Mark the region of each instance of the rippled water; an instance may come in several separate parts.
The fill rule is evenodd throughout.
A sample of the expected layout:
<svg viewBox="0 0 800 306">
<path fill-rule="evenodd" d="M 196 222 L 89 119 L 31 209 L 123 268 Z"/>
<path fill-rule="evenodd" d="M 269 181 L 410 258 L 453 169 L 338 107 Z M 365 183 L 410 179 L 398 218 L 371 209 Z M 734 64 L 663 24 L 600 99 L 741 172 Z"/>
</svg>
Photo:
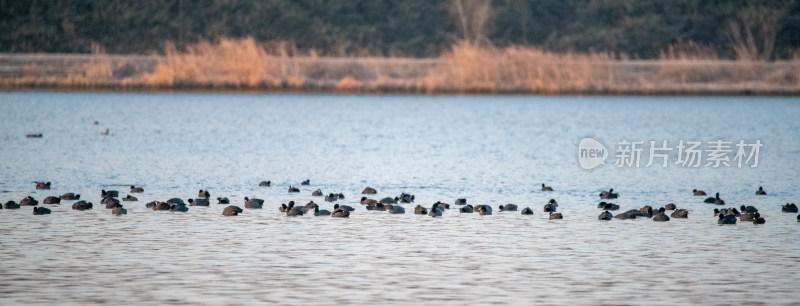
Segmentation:
<svg viewBox="0 0 800 306">
<path fill-rule="evenodd" d="M 217 304 L 263 303 L 450 304 L 601 304 L 797 304 L 800 300 L 800 247 L 796 214 L 781 213 L 780 204 L 800 201 L 796 187 L 800 170 L 800 104 L 797 98 L 503 97 L 338 96 L 0 92 L 0 201 L 16 200 L 30 194 L 39 200 L 72 191 L 95 203 L 94 211 L 72 211 L 70 201 L 51 206 L 53 215 L 33 216 L 28 208 L 0 211 L 0 303 Z M 633 169 L 613 167 L 614 155 L 602 166 L 589 172 L 577 166 L 577 144 L 583 137 L 594 137 L 613 149 L 619 141 L 682 140 L 762 141 L 758 168 L 689 169 L 676 166 Z M 659 224 L 648 219 L 597 221 L 598 192 L 612 187 L 623 196 L 615 202 L 624 210 L 672 202 L 690 211 L 690 217 Z M 199 189 L 209 189 L 213 198 L 224 195 L 241 207 L 244 195 L 266 199 L 264 210 L 247 210 L 238 217 L 222 217 L 223 205 L 190 208 L 188 213 L 153 212 L 143 206 L 148 201 L 195 197 Z M 308 216 L 290 218 L 278 213 L 277 206 L 292 199 L 301 204 L 313 199 L 327 210 L 333 205 L 309 195 L 316 189 L 346 194 L 345 203 L 357 208 L 348 220 Z M 461 196 L 473 204 L 514 204 L 535 209 L 534 217 L 508 211 L 488 216 L 447 211 L 441 219 L 411 214 L 415 204 L 429 206 L 437 200 L 450 203 Z M 717 192 L 732 206 L 746 204 L 758 207 L 768 223 L 717 226 L 711 206 L 691 194 L 693 188 Z M 376 199 L 405 192 L 415 194 L 417 203 L 407 204 L 405 216 L 365 210 L 358 202 L 365 185 L 377 188 Z M 138 202 L 123 202 L 130 214 L 116 217 L 99 204 L 101 189 L 118 189 L 123 196 L 131 184 L 146 188 Z M 549 221 L 541 206 L 551 197 L 558 200 L 565 219 Z M 287 194 L 287 186 L 310 178 L 299 194 Z M 34 190 L 33 180 L 53 181 L 53 190 Z M 770 196 L 755 197 L 754 190 L 762 184 Z M 541 182 L 553 186 L 555 192 L 539 192 Z M 257 187 L 260 180 L 272 180 L 273 187 Z M 44 133 L 41 139 L 25 138 L 27 133 Z M 99 135 L 108 127 L 112 135 Z"/>
</svg>

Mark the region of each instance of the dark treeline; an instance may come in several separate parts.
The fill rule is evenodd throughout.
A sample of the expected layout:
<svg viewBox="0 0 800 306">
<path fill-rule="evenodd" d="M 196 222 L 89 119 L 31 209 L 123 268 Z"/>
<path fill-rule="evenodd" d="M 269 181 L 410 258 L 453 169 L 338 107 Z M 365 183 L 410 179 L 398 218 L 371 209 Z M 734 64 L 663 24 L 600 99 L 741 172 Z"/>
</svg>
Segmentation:
<svg viewBox="0 0 800 306">
<path fill-rule="evenodd" d="M 222 37 L 252 37 L 259 41 L 285 41 L 304 53 L 312 50 L 321 55 L 368 55 L 425 57 L 438 56 L 456 41 L 464 39 L 499 46 L 518 45 L 537 46 L 554 51 L 589 51 L 622 53 L 638 58 L 655 58 L 673 43 L 691 41 L 712 47 L 719 56 L 725 58 L 737 58 L 737 47 L 758 50 L 759 58 L 771 59 L 795 56 L 800 43 L 800 1 L 706 0 L 493 0 L 459 0 L 437 1 L 415 0 L 328 1 L 262 0 L 127 0 L 0 0 L 0 52 L 89 52 L 93 43 L 101 45 L 110 53 L 137 53 L 160 52 L 168 40 L 180 47 L 194 42 Z"/>
</svg>

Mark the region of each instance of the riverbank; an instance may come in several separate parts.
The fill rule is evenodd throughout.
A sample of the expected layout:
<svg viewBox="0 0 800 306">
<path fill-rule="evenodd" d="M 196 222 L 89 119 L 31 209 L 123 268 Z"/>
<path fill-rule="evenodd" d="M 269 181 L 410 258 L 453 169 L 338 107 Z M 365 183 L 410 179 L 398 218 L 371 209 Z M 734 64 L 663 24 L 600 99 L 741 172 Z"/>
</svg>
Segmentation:
<svg viewBox="0 0 800 306">
<path fill-rule="evenodd" d="M 173 49 L 166 50 L 165 55 L 111 55 L 98 51 L 92 54 L 0 54 L 0 89 L 116 90 L 135 91 L 187 90 L 192 91 L 240 91 L 350 93 L 455 94 L 611 95 L 800 95 L 800 60 L 766 62 L 712 59 L 698 59 L 677 56 L 659 60 L 620 59 L 601 54 L 554 54 L 531 48 L 490 48 L 459 45 L 439 58 L 320 57 L 312 55 L 292 55 L 284 49 L 269 50 L 246 39 L 242 40 L 224 40 L 215 44 L 204 43 L 180 52 Z"/>
</svg>

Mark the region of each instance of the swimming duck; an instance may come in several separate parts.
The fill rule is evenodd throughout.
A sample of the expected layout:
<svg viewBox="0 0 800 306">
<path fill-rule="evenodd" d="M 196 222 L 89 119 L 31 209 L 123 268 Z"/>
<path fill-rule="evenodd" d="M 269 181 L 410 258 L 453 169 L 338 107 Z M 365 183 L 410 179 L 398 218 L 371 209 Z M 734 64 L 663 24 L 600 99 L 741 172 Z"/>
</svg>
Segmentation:
<svg viewBox="0 0 800 306">
<path fill-rule="evenodd" d="M 102 198 L 109 197 L 119 197 L 119 192 L 115 190 L 111 190 L 107 191 L 105 190 L 101 190 L 101 196 Z"/>
<path fill-rule="evenodd" d="M 404 208 L 399 205 L 389 205 L 391 206 L 387 207 L 387 212 L 390 214 L 404 214 L 405 212 Z"/>
<path fill-rule="evenodd" d="M 122 201 L 138 201 L 138 198 L 134 197 L 130 195 L 125 196 L 127 197 L 122 198 Z"/>
<path fill-rule="evenodd" d="M 553 190 L 550 186 L 546 186 L 543 182 L 541 185 L 541 190 L 544 191 L 553 191 Z"/>
<path fill-rule="evenodd" d="M 123 208 L 123 207 L 121 204 L 116 206 L 112 209 L 112 214 L 115 215 L 119 216 L 120 215 L 127 214 L 127 209 Z"/>
<path fill-rule="evenodd" d="M 230 202 L 228 198 L 226 197 L 218 197 L 217 200 L 217 204 L 229 204 Z"/>
<path fill-rule="evenodd" d="M 26 196 L 26 197 L 22 199 L 19 203 L 20 206 L 34 206 L 38 205 L 38 201 L 34 199 L 34 198 L 30 196 Z"/>
<path fill-rule="evenodd" d="M 322 189 L 318 189 L 312 192 L 312 196 L 323 196 L 323 194 L 321 190 Z"/>
<path fill-rule="evenodd" d="M 798 207 L 793 203 L 787 203 L 787 204 L 782 206 L 782 212 L 791 213 L 797 213 L 798 211 Z"/>
<path fill-rule="evenodd" d="M 40 190 L 47 190 L 51 189 L 51 182 L 44 182 L 34 181 L 33 183 L 37 184 L 36 185 L 35 189 Z"/>
<path fill-rule="evenodd" d="M 740 208 L 742 212 L 747 212 L 752 214 L 758 211 L 759 210 L 752 206 L 749 206 L 741 205 Z"/>
<path fill-rule="evenodd" d="M 736 222 L 736 217 L 733 215 L 719 215 L 718 224 L 735 224 Z"/>
<path fill-rule="evenodd" d="M 80 200 L 72 204 L 72 209 L 77 210 L 83 211 L 84 210 L 88 210 L 93 208 L 93 204 L 91 202 L 87 202 L 83 200 Z"/>
<path fill-rule="evenodd" d="M 229 205 L 222 211 L 223 216 L 237 216 L 238 214 L 243 212 L 243 210 L 242 209 L 238 207 L 233 205 Z"/>
<path fill-rule="evenodd" d="M 303 181 L 302 180 L 301 185 L 310 185 L 310 181 L 311 180 L 307 179 Z"/>
<path fill-rule="evenodd" d="M 665 214 L 664 211 L 661 211 L 653 217 L 653 221 L 661 222 L 665 222 L 670 220 L 670 217 Z"/>
<path fill-rule="evenodd" d="M 724 200 L 721 199 L 719 195 L 719 193 L 716 193 L 715 197 L 709 197 L 703 201 L 705 203 L 720 205 L 724 205 L 725 204 Z"/>
<path fill-rule="evenodd" d="M 378 203 L 378 201 L 373 199 L 369 199 L 366 197 L 362 197 L 360 201 L 361 204 L 366 205 L 374 205 Z"/>
<path fill-rule="evenodd" d="M 676 209 L 671 215 L 672 218 L 688 218 L 688 214 L 689 214 L 688 210 L 684 209 Z"/>
<path fill-rule="evenodd" d="M 543 207 L 544 212 L 554 212 L 556 211 L 558 206 L 557 202 L 553 199 L 551 199 L 548 203 L 544 205 L 544 209 Z"/>
<path fill-rule="evenodd" d="M 260 182 L 259 182 L 258 186 L 263 187 L 270 187 L 271 185 L 271 181 L 262 181 Z"/>
<path fill-rule="evenodd" d="M 613 203 L 601 202 L 598 204 L 598 208 L 605 210 L 609 210 L 614 211 L 612 210 L 617 210 L 620 208 L 619 205 Z"/>
<path fill-rule="evenodd" d="M 598 219 L 601 220 L 610 220 L 614 218 L 613 214 L 606 210 L 598 216 Z"/>
<path fill-rule="evenodd" d="M 377 192 L 377 190 L 373 188 L 369 187 L 366 187 L 362 192 L 362 194 L 376 194 Z"/>
<path fill-rule="evenodd" d="M 467 205 L 467 200 L 464 198 L 458 198 L 460 199 L 456 199 L 454 204 L 457 205 Z"/>
<path fill-rule="evenodd" d="M 332 212 L 331 217 L 336 218 L 349 218 L 350 212 L 344 209 L 335 209 L 333 213 Z"/>
<path fill-rule="evenodd" d="M 706 192 L 702 191 L 703 190 L 693 189 L 693 195 L 696 196 L 705 196 L 707 195 Z"/>
<path fill-rule="evenodd" d="M 60 196 L 61 201 L 62 200 L 79 200 L 80 198 L 80 194 L 68 193 L 66 193 Z"/>
<path fill-rule="evenodd" d="M 474 211 L 474 210 L 473 206 L 468 204 L 464 206 L 459 209 L 460 213 L 473 213 Z"/>
<path fill-rule="evenodd" d="M 33 215 L 40 215 L 51 214 L 51 210 L 45 207 L 33 207 Z"/>
<path fill-rule="evenodd" d="M 600 198 L 605 199 L 613 199 L 618 198 L 619 195 L 618 194 L 613 192 L 614 189 L 612 188 L 608 191 L 604 191 L 599 194 Z"/>
<path fill-rule="evenodd" d="M 210 194 L 208 190 L 203 190 L 201 189 L 198 194 L 198 198 L 204 198 L 206 199 L 210 198 Z"/>
<path fill-rule="evenodd" d="M 426 208 L 421 206 L 422 205 L 417 205 L 415 208 L 414 213 L 416 214 L 420 214 L 424 215 L 428 214 L 428 212 Z"/>
<path fill-rule="evenodd" d="M 190 206 L 209 206 L 210 204 L 210 202 L 208 198 L 203 198 L 191 199 L 192 198 L 188 199 L 188 202 Z"/>
<path fill-rule="evenodd" d="M 508 203 L 510 204 L 508 204 L 499 206 L 499 211 L 503 212 L 504 211 L 517 211 L 518 207 L 517 205 Z"/>
<path fill-rule="evenodd" d="M 676 204 L 672 203 L 669 203 L 664 206 L 665 210 L 676 210 L 677 208 Z"/>
<path fill-rule="evenodd" d="M 563 219 L 563 217 L 561 213 L 559 212 L 550 212 L 549 219 L 552 220 Z"/>
<path fill-rule="evenodd" d="M 264 200 L 263 199 L 244 197 L 244 204 L 245 208 L 249 208 L 260 209 L 263 207 Z M 290 205 L 294 206 L 294 201 L 290 202 Z"/>
<path fill-rule="evenodd" d="M 172 204 L 169 209 L 172 212 L 187 212 L 189 209 L 186 205 L 182 204 Z"/>
<path fill-rule="evenodd" d="M 768 194 L 764 191 L 762 186 L 759 186 L 758 190 L 754 193 L 757 195 L 766 195 Z"/>
<path fill-rule="evenodd" d="M 144 191 L 143 188 L 139 187 L 134 187 L 136 186 L 132 185 L 130 187 L 130 193 L 142 193 Z"/>
<path fill-rule="evenodd" d="M 438 203 L 434 203 L 431 208 L 428 214 L 429 216 L 434 217 L 441 217 L 442 215 L 442 209 L 438 207 Z"/>
<path fill-rule="evenodd" d="M 297 188 L 293 186 L 290 185 L 288 189 L 288 192 L 291 193 L 296 192 L 300 192 L 299 188 Z"/>
<path fill-rule="evenodd" d="M 522 216 L 523 215 L 532 215 L 534 214 L 532 209 L 529 207 L 527 207 L 525 208 L 521 211 Z"/>
<path fill-rule="evenodd" d="M 485 205 L 480 205 L 474 206 L 474 211 L 475 211 L 480 215 L 492 215 L 492 210 L 491 206 L 487 205 L 483 204 Z"/>
<path fill-rule="evenodd" d="M 314 211 L 314 216 L 326 216 L 331 215 L 331 212 L 327 210 L 320 210 L 318 205 L 315 204 Z"/>
<path fill-rule="evenodd" d="M 41 202 L 44 204 L 60 204 L 61 199 L 57 197 L 52 196 L 48 196 Z"/>
<path fill-rule="evenodd" d="M 347 211 L 350 212 L 356 210 L 352 207 L 347 205 L 343 205 L 335 204 L 334 207 L 335 211 L 337 209 L 342 209 Z"/>
</svg>

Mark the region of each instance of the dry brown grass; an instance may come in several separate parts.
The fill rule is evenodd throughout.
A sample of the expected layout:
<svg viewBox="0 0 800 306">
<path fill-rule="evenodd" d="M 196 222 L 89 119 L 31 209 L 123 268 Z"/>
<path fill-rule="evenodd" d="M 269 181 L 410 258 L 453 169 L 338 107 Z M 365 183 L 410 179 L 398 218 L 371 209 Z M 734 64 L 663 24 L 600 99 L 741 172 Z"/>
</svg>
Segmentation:
<svg viewBox="0 0 800 306">
<path fill-rule="evenodd" d="M 34 88 L 51 87 L 64 88 L 181 89 L 202 88 L 381 93 L 389 92 L 441 94 L 445 93 L 579 94 L 800 94 L 800 53 L 790 60 L 770 62 L 720 59 L 711 47 L 688 42 L 680 42 L 663 51 L 659 60 L 629 60 L 624 55 L 561 53 L 554 53 L 535 48 L 514 46 L 502 48 L 460 42 L 439 58 L 421 59 L 389 57 L 318 57 L 314 52 L 299 54 L 295 48 L 285 43 L 260 44 L 248 39 L 222 39 L 214 43 L 202 42 L 180 50 L 168 43 L 163 56 L 109 55 L 96 45 L 91 55 L 37 55 L 0 54 L 0 84 L 2 88 Z"/>
</svg>

